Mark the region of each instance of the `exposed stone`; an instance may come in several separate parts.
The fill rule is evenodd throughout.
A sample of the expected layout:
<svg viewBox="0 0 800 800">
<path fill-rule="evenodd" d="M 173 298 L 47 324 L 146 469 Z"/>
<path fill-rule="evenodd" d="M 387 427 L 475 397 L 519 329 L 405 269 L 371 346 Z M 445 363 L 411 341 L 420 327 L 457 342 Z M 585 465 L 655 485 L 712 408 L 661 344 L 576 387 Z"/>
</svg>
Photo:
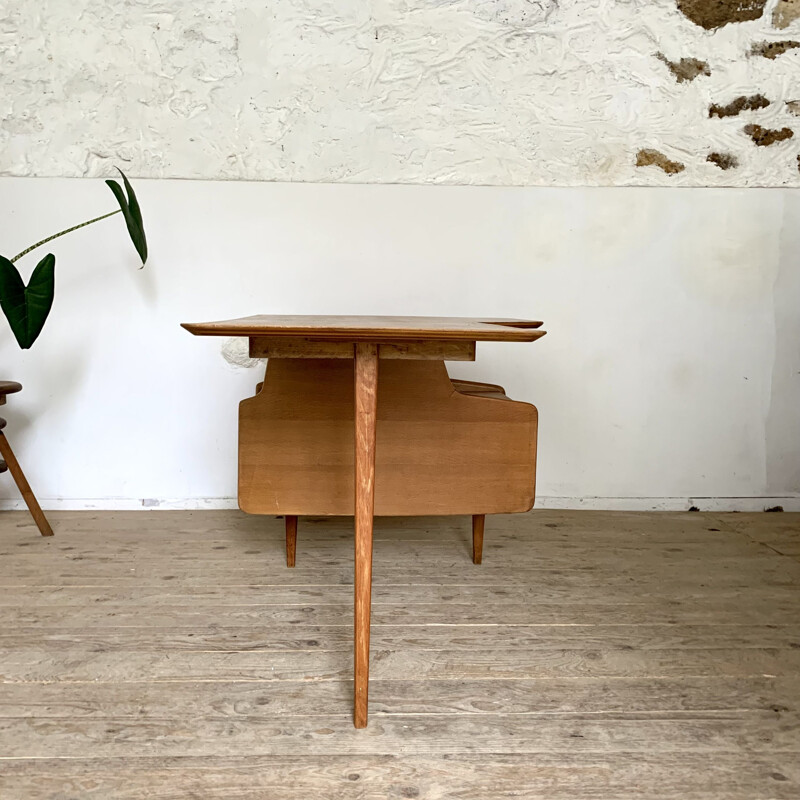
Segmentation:
<svg viewBox="0 0 800 800">
<path fill-rule="evenodd" d="M 760 56 L 771 59 L 776 58 L 789 50 L 800 47 L 800 41 L 792 40 L 782 40 L 784 41 L 769 42 L 765 41 L 754 44 L 750 51 L 750 55 Z"/>
<path fill-rule="evenodd" d="M 42 24 L 30 0 L 0 0 L 0 50 L 13 27 L 13 54 L 5 53 L 0 121 L 0 175 L 109 177 L 114 162 L 133 177 L 388 184 L 591 185 L 760 185 L 800 187 L 794 156 L 800 151 L 800 118 L 785 101 L 800 101 L 799 49 L 788 51 L 769 66 L 763 56 L 747 57 L 753 43 L 800 39 L 800 21 L 780 30 L 771 24 L 778 0 L 765 3 L 760 19 L 705 30 L 678 11 L 678 1 L 434 0 L 382 4 L 393 13 L 354 13 L 355 3 L 310 4 L 303 2 L 275 3 L 241 0 L 230 15 L 231 0 L 206 0 L 201 9 L 179 0 L 112 0 L 108 2 L 48 3 L 47 33 L 56 30 L 64 51 L 81 57 L 42 53 Z M 758 121 L 767 128 L 798 127 L 793 139 L 754 151 L 742 127 Z M 709 120 L 709 107 L 758 93 L 768 96 L 770 107 Z M 639 148 L 655 148 L 686 167 L 679 174 L 635 166 Z M 738 156 L 739 168 L 716 174 L 705 157 L 716 147 Z M 136 56 L 137 79 L 126 74 L 130 59 L 117 58 L 120 35 Z M 682 7 L 699 19 L 701 4 L 682 1 Z M 718 11 L 716 20 L 703 11 L 706 24 L 728 22 Z M 142 8 L 159 11 L 143 21 Z M 143 139 L 129 132 L 145 129 Z"/>
<path fill-rule="evenodd" d="M 664 63 L 679 83 L 692 81 L 700 75 L 711 75 L 708 63 L 704 61 L 694 58 L 682 58 L 677 62 L 668 60 L 662 53 L 657 53 L 656 57 Z"/>
<path fill-rule="evenodd" d="M 787 110 L 792 114 L 800 116 L 800 100 L 795 100 L 791 101 L 786 101 Z"/>
<path fill-rule="evenodd" d="M 739 162 L 737 158 L 731 154 L 716 152 L 712 152 L 707 157 L 707 161 L 714 164 L 722 170 L 726 170 L 738 167 Z"/>
<path fill-rule="evenodd" d="M 654 166 L 658 167 L 668 174 L 675 174 L 683 171 L 685 167 L 682 163 L 673 161 L 659 151 L 654 149 L 645 148 L 638 151 L 636 163 L 636 167 Z"/>
<path fill-rule="evenodd" d="M 745 110 L 756 110 L 764 108 L 770 105 L 770 101 L 760 94 L 749 96 L 741 96 L 726 105 L 712 104 L 709 108 L 709 117 L 724 117 L 735 116 Z"/>
<path fill-rule="evenodd" d="M 791 23 L 800 18 L 800 0 L 779 0 L 773 12 L 772 21 L 773 25 L 778 28 L 787 28 Z"/>
<path fill-rule="evenodd" d="M 680 11 L 690 20 L 696 24 L 708 30 L 716 29 L 728 24 L 754 20 L 762 16 L 767 0 L 678 0 L 677 4 Z"/>
<path fill-rule="evenodd" d="M 768 129 L 756 124 L 749 124 L 744 127 L 744 132 L 749 135 L 756 145 L 761 146 L 768 146 L 778 142 L 792 138 L 794 133 L 790 128 L 786 127 L 779 129 Z"/>
</svg>

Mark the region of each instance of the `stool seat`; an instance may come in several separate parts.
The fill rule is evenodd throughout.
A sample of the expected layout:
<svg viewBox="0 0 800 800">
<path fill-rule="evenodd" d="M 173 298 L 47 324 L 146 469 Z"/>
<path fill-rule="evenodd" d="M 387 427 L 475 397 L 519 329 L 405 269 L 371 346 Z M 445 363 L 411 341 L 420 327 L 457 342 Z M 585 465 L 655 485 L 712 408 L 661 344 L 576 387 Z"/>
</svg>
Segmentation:
<svg viewBox="0 0 800 800">
<path fill-rule="evenodd" d="M 0 381 L 0 395 L 5 395 L 18 392 L 22 390 L 22 386 L 20 383 L 13 381 Z"/>
</svg>

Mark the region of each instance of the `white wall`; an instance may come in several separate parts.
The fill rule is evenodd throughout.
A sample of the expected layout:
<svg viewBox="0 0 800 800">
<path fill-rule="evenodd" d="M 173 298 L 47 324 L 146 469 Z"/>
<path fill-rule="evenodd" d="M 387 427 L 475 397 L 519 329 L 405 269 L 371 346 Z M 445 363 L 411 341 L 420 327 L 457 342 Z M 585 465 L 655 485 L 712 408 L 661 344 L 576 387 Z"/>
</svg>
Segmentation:
<svg viewBox="0 0 800 800">
<path fill-rule="evenodd" d="M 790 49 L 773 59 L 752 52 L 755 45 L 800 39 L 800 20 L 794 0 L 385 0 L 205 0 L 201 4 L 179 0 L 4 0 L 0 14 L 0 61 L 3 71 L 0 111 L 0 174 L 19 176 L 99 176 L 118 163 L 133 176 L 294 181 L 530 185 L 800 186 L 799 49 Z M 770 105 L 722 118 L 709 116 L 709 106 L 761 94 Z M 768 146 L 756 146 L 744 127 L 751 123 L 796 134 Z M 636 166 L 641 149 L 657 149 L 682 170 L 669 175 L 657 166 Z M 663 59 L 675 63 L 687 58 L 706 63 L 705 70 L 680 82 Z M 706 160 L 713 151 L 735 158 L 739 166 L 725 170 Z"/>
<path fill-rule="evenodd" d="M 143 502 L 190 507 L 231 504 L 235 493 L 237 404 L 261 378 L 259 372 L 232 367 L 220 355 L 221 340 L 193 338 L 178 323 L 260 313 L 344 313 L 503 316 L 545 319 L 548 335 L 536 344 L 483 344 L 475 364 L 454 365 L 452 373 L 504 383 L 512 397 L 533 401 L 540 409 L 539 495 L 542 503 L 634 507 L 685 507 L 692 497 L 700 507 L 800 506 L 800 193 L 791 190 L 482 188 L 163 181 L 137 181 L 152 257 L 142 272 L 118 216 L 53 243 L 57 259 L 57 298 L 51 318 L 31 351 L 20 352 L 3 322 L 0 337 L 1 377 L 21 380 L 25 389 L 3 409 L 12 443 L 46 507 L 141 507 Z M 102 181 L 0 178 L 0 252 L 9 256 L 49 233 L 115 207 Z M 0 503 L 16 504 L 17 492 L 7 475 L 0 483 Z M 36 261 L 33 253 L 18 263 L 26 279 Z"/>
</svg>

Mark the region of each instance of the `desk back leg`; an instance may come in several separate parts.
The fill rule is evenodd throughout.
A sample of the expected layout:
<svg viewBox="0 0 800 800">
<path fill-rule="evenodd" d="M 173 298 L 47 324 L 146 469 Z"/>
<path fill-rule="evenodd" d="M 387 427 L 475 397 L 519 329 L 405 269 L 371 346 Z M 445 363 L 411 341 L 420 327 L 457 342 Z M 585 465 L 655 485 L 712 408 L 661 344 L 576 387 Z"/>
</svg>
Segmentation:
<svg viewBox="0 0 800 800">
<path fill-rule="evenodd" d="M 473 564 L 481 564 L 482 560 L 482 554 L 484 533 L 485 515 L 473 515 L 472 520 L 473 542 Z"/>
<path fill-rule="evenodd" d="M 295 567 L 298 518 L 296 515 L 285 515 L 285 521 L 286 543 L 286 557 L 287 567 Z"/>
</svg>

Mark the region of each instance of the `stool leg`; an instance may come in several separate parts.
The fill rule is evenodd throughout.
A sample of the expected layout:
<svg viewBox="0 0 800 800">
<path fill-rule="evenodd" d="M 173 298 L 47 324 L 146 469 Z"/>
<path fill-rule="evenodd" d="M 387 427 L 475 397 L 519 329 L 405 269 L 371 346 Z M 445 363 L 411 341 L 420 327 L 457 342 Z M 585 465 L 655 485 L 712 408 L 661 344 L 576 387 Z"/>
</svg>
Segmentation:
<svg viewBox="0 0 800 800">
<path fill-rule="evenodd" d="M 3 432 L 0 430 L 0 453 L 5 461 L 15 481 L 42 536 L 52 536 L 53 532 L 25 477 L 17 460 Z"/>
<path fill-rule="evenodd" d="M 286 515 L 285 518 L 286 544 L 286 555 L 287 567 L 295 567 L 298 516 Z"/>
<path fill-rule="evenodd" d="M 482 561 L 482 554 L 484 533 L 485 515 L 473 515 L 472 519 L 473 539 L 473 563 L 479 565 Z"/>
</svg>

